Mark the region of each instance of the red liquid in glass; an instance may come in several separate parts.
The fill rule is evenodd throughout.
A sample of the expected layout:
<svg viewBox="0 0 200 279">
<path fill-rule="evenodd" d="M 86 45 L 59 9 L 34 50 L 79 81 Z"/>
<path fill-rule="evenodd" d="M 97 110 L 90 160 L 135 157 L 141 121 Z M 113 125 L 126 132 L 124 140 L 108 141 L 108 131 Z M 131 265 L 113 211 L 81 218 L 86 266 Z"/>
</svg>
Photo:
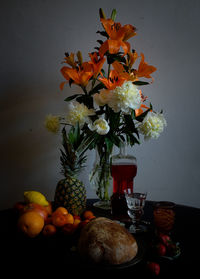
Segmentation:
<svg viewBox="0 0 200 279">
<path fill-rule="evenodd" d="M 111 198 L 111 204 L 112 214 L 116 219 L 123 220 L 129 219 L 127 212 L 128 209 L 124 193 L 125 190 L 130 189 L 131 192 L 133 192 L 133 185 L 134 177 L 136 176 L 137 172 L 137 165 L 112 165 L 111 170 L 112 175 L 113 179 L 113 194 Z"/>
</svg>

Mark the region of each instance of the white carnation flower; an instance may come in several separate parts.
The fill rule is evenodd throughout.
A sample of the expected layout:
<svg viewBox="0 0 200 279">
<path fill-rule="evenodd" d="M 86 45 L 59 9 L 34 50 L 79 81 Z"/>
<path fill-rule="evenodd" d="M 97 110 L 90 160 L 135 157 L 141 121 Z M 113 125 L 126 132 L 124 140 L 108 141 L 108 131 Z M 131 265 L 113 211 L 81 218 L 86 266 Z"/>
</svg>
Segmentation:
<svg viewBox="0 0 200 279">
<path fill-rule="evenodd" d="M 108 106 L 112 108 L 115 113 L 119 112 L 120 110 L 125 113 L 127 114 L 131 112 L 131 109 L 139 109 L 142 103 L 142 100 L 140 92 L 134 84 L 130 81 L 125 81 L 122 86 L 118 86 L 114 89 L 111 92 L 111 96 L 108 103 Z"/>
<path fill-rule="evenodd" d="M 95 115 L 95 113 L 93 109 L 89 109 L 83 104 L 78 103 L 80 102 L 72 101 L 69 105 L 69 109 L 68 114 L 66 117 L 67 122 L 72 125 L 75 125 L 78 121 L 81 128 L 85 123 L 89 123 L 90 121 L 89 116 L 94 115 Z"/>
<path fill-rule="evenodd" d="M 109 90 L 104 89 L 103 91 L 102 89 L 100 93 L 93 94 L 95 95 L 93 97 L 95 102 L 98 106 L 103 106 L 109 102 L 111 95 Z"/>
<path fill-rule="evenodd" d="M 160 137 L 159 136 L 163 131 L 165 126 L 167 126 L 167 123 L 162 113 L 158 114 L 154 112 L 150 111 L 143 120 L 143 122 L 139 125 L 138 129 L 141 134 L 143 134 L 145 139 L 156 138 Z"/>
<path fill-rule="evenodd" d="M 45 123 L 44 123 L 46 128 L 51 132 L 56 133 L 59 131 L 60 127 L 59 117 L 57 116 L 55 116 L 50 114 L 48 115 L 47 115 L 45 119 Z"/>
<path fill-rule="evenodd" d="M 109 126 L 107 121 L 104 119 L 100 118 L 96 120 L 95 120 L 93 124 L 89 124 L 88 126 L 91 131 L 95 131 L 95 129 L 97 133 L 101 135 L 104 135 L 108 133 L 110 129 L 110 126 Z"/>
</svg>

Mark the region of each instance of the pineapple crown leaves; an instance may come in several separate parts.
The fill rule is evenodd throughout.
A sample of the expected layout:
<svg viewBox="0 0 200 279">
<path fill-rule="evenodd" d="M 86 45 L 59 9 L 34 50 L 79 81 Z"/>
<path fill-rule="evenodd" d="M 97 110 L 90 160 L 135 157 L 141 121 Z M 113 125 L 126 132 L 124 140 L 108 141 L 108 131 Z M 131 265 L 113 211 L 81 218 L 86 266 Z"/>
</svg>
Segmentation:
<svg viewBox="0 0 200 279">
<path fill-rule="evenodd" d="M 82 152 L 78 151 L 84 138 L 84 135 L 80 133 L 80 128 L 78 122 L 77 125 L 71 127 L 71 128 L 68 134 L 67 133 L 65 127 L 62 130 L 62 135 L 63 143 L 62 141 L 63 149 L 64 150 L 60 149 L 61 153 L 61 154 L 60 158 L 62 167 L 62 172 L 65 176 L 68 175 L 75 175 L 79 172 L 80 172 L 83 167 L 86 160 L 86 156 L 84 156 L 84 152 Z"/>
</svg>

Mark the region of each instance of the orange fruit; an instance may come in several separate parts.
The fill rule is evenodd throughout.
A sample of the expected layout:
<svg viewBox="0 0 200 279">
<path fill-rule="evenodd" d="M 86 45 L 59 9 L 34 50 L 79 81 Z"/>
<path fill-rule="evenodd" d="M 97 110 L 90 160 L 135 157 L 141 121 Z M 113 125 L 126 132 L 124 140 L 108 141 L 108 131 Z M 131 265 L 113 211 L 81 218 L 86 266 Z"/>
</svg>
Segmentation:
<svg viewBox="0 0 200 279">
<path fill-rule="evenodd" d="M 76 229 L 78 227 L 81 221 L 80 219 L 74 219 L 73 227 L 74 226 Z"/>
<path fill-rule="evenodd" d="M 68 214 L 68 210 L 64 207 L 59 207 L 53 212 L 64 214 L 62 215 L 67 215 Z"/>
<path fill-rule="evenodd" d="M 48 224 L 46 225 L 45 225 L 42 232 L 44 236 L 50 236 L 54 235 L 57 231 L 56 225 L 55 227 L 53 224 Z"/>
<path fill-rule="evenodd" d="M 93 212 L 88 210 L 84 212 L 83 215 L 84 220 L 85 219 L 89 219 L 94 216 Z"/>
<path fill-rule="evenodd" d="M 57 227 L 61 227 L 65 225 L 66 223 L 67 225 L 67 221 L 66 216 L 68 215 L 63 215 L 63 214 L 58 212 L 54 212 L 52 215 L 52 224 L 56 226 Z"/>
<path fill-rule="evenodd" d="M 32 238 L 37 236 L 42 230 L 44 226 L 44 219 L 38 212 L 34 211 L 28 211 L 20 216 L 18 220 L 18 227 L 20 231 L 21 231 L 28 236 Z"/>
<path fill-rule="evenodd" d="M 63 234 L 68 235 L 73 234 L 73 232 L 77 229 L 72 225 L 74 224 L 69 224 L 71 223 L 64 225 L 62 228 L 62 233 L 65 233 Z"/>
<path fill-rule="evenodd" d="M 74 223 L 74 219 L 73 215 L 69 213 L 70 214 L 68 214 L 64 217 L 66 217 L 66 224 L 73 224 Z"/>
<path fill-rule="evenodd" d="M 79 226 L 81 227 L 79 228 L 82 228 L 91 221 L 88 219 L 83 220 L 85 221 L 81 221 Z"/>
<path fill-rule="evenodd" d="M 77 219 L 81 220 L 81 217 L 78 215 L 73 215 L 75 221 L 75 219 Z"/>
</svg>

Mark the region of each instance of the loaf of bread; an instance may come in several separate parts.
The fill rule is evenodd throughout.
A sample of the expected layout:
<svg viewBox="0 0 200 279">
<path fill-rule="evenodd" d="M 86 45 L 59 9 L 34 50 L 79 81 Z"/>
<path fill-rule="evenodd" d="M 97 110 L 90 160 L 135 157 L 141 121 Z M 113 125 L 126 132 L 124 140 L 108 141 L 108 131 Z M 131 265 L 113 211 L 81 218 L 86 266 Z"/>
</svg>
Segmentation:
<svg viewBox="0 0 200 279">
<path fill-rule="evenodd" d="M 136 241 L 134 237 L 122 226 L 114 221 L 104 217 L 100 217 L 93 220 L 89 223 L 82 229 L 78 244 L 78 250 L 81 256 L 90 260 L 96 263 L 102 263 L 115 265 L 124 263 L 129 261 L 133 259 L 136 255 L 138 250 L 138 246 Z"/>
</svg>

